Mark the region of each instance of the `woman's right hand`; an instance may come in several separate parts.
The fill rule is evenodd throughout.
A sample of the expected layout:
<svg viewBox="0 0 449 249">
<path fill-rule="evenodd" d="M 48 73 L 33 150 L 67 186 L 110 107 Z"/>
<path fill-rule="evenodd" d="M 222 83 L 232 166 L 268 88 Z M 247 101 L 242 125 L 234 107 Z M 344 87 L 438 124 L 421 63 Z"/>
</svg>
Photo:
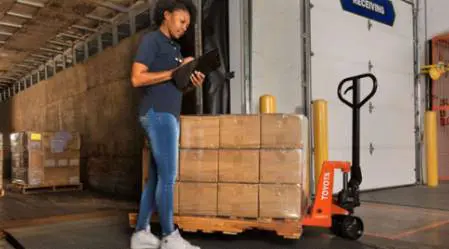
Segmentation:
<svg viewBox="0 0 449 249">
<path fill-rule="evenodd" d="M 184 58 L 181 64 L 181 66 L 186 64 L 194 60 L 194 57 L 187 57 L 185 58 Z"/>
<path fill-rule="evenodd" d="M 190 62 L 194 60 L 194 57 L 187 57 L 183 59 L 180 65 L 175 68 L 171 70 L 169 70 L 170 74 L 170 78 L 172 79 L 173 78 L 173 74 L 177 69 Z"/>
</svg>

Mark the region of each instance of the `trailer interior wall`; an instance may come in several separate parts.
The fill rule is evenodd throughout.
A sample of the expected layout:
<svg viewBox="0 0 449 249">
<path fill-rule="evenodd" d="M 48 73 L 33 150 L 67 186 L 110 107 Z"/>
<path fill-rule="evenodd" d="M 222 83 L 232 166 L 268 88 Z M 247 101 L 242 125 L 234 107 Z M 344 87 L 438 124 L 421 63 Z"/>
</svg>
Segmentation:
<svg viewBox="0 0 449 249">
<path fill-rule="evenodd" d="M 136 117 L 139 98 L 138 90 L 131 87 L 129 79 L 131 62 L 139 40 L 140 33 L 123 40 L 115 47 L 109 47 L 100 53 L 93 56 L 84 62 L 62 71 L 47 80 L 38 83 L 17 94 L 5 102 L 0 103 L 0 131 L 5 134 L 12 132 L 32 130 L 33 131 L 56 131 L 63 130 L 80 132 L 82 136 L 81 167 L 81 179 L 86 186 L 103 192 L 130 197 L 137 197 L 139 192 L 140 175 L 141 149 L 143 145 L 143 135 Z"/>
<path fill-rule="evenodd" d="M 304 113 L 304 92 L 302 78 L 302 42 L 301 31 L 302 27 L 301 0 L 291 0 L 279 2 L 270 0 L 253 0 L 249 7 L 250 14 L 242 12 L 241 1 L 230 1 L 230 35 L 235 43 L 231 43 L 231 71 L 236 71 L 236 76 L 231 83 L 231 113 L 237 113 L 246 112 L 255 113 L 259 112 L 259 99 L 262 95 L 269 94 L 275 96 L 277 105 L 277 112 L 288 113 Z M 249 30 L 246 29 L 245 16 L 249 16 Z M 248 50 L 250 63 L 245 58 L 245 54 Z M 248 101 L 249 107 L 245 110 L 245 101 Z"/>
</svg>

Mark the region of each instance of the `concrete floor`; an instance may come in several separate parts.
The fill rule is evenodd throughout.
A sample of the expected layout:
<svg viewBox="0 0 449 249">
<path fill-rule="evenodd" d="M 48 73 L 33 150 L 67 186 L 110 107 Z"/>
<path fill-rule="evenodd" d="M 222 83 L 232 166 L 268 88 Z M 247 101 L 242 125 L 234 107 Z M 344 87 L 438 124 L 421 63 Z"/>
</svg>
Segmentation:
<svg viewBox="0 0 449 249">
<path fill-rule="evenodd" d="M 33 226 L 25 228 L 8 229 L 8 232 L 21 242 L 23 248 L 38 249 L 65 248 L 70 249 L 115 249 L 128 248 L 128 239 L 131 232 L 122 225 L 126 222 L 126 216 L 108 217 L 91 219 L 84 221 L 74 221 L 48 225 Z M 353 249 L 384 248 L 425 249 L 438 248 L 420 244 L 403 242 L 367 236 L 358 242 L 347 241 L 327 235 L 315 230 L 307 230 L 303 237 L 299 241 L 291 240 L 284 240 L 277 237 L 270 233 L 256 231 L 250 232 L 246 232 L 238 236 L 215 234 L 204 234 L 200 233 L 194 234 L 183 233 L 189 240 L 205 249 L 247 249 L 251 248 L 270 249 L 308 248 L 313 249 L 338 248 Z"/>
<path fill-rule="evenodd" d="M 205 249 L 249 248 L 272 249 L 306 248 L 315 249 L 337 248 L 354 249 L 377 248 L 420 249 L 449 248 L 449 206 L 437 206 L 449 200 L 449 184 L 443 184 L 437 189 L 429 189 L 425 187 L 410 187 L 372 192 L 362 194 L 363 204 L 356 212 L 365 222 L 365 235 L 359 242 L 348 241 L 335 237 L 326 230 L 306 228 L 301 239 L 297 240 L 284 240 L 269 232 L 257 231 L 246 232 L 236 236 L 230 235 L 194 233 L 183 233 L 189 240 Z M 127 213 L 136 207 L 136 203 L 108 199 L 88 192 L 80 193 L 59 193 L 55 194 L 23 195 L 10 193 L 0 200 L 0 226 L 25 248 L 38 249 L 67 248 L 65 249 L 92 248 L 119 249 L 128 248 L 129 235 L 133 232 L 128 226 Z M 4 246 L 0 248 L 11 248 L 4 242 Z M 157 234 L 159 228 L 154 226 Z"/>
<path fill-rule="evenodd" d="M 361 194 L 361 199 L 364 201 L 369 202 L 389 204 L 396 205 L 414 207 L 430 209 L 437 209 L 449 211 L 449 182 L 442 182 L 438 188 L 429 188 L 425 186 L 416 186 L 395 188 L 384 190 L 378 191 L 366 192 Z"/>
</svg>

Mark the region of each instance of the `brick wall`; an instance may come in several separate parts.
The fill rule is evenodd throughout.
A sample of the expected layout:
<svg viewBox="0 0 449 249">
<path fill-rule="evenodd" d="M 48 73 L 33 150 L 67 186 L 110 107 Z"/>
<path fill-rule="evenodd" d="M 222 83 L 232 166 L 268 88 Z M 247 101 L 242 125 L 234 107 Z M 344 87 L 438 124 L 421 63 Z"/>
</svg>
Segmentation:
<svg viewBox="0 0 449 249">
<path fill-rule="evenodd" d="M 137 120 L 137 109 L 139 98 L 139 91 L 131 86 L 129 78 L 131 65 L 131 60 L 134 55 L 140 35 L 136 35 L 121 41 L 115 48 L 111 47 L 92 57 L 86 62 L 62 71 L 46 81 L 42 81 L 18 94 L 8 101 L 0 104 L 0 132 L 7 134 L 11 132 L 26 130 L 43 131 L 55 131 L 60 130 L 77 131 L 81 133 L 83 138 L 82 151 L 82 166 L 81 173 L 83 182 L 90 188 L 104 192 L 129 197 L 137 197 L 140 185 L 140 175 L 141 149 L 143 140 L 142 131 Z"/>
</svg>

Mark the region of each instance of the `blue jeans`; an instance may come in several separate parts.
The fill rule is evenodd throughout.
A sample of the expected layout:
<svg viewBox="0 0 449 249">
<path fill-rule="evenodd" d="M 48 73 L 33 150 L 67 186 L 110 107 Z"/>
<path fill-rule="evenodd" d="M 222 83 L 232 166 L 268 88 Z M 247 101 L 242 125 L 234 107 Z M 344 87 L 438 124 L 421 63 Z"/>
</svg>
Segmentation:
<svg viewBox="0 0 449 249">
<path fill-rule="evenodd" d="M 174 185 L 176 180 L 178 157 L 179 123 L 175 116 L 169 113 L 155 112 L 151 108 L 144 116 L 140 116 L 140 122 L 148 137 L 151 147 L 151 163 L 149 166 L 149 178 L 141 197 L 138 219 L 136 227 L 136 231 L 145 230 L 149 230 L 150 219 L 156 205 L 158 212 L 163 235 L 169 235 L 174 231 L 173 210 L 173 205 Z"/>
</svg>

